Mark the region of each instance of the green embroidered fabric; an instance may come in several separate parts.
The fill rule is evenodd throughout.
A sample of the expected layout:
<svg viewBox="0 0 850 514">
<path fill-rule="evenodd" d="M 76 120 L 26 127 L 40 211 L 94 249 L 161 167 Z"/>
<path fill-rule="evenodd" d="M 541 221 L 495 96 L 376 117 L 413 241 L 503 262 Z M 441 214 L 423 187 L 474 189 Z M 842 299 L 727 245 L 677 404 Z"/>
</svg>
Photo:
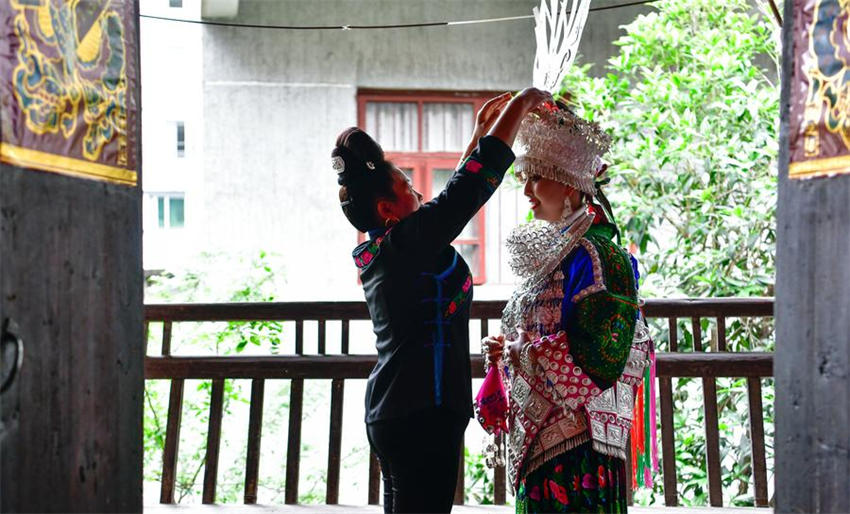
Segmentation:
<svg viewBox="0 0 850 514">
<path fill-rule="evenodd" d="M 598 251 L 605 290 L 589 295 L 577 303 L 571 320 L 567 323 L 571 352 L 584 371 L 602 388 L 611 387 L 623 371 L 632 345 L 638 310 L 638 300 L 634 274 L 628 254 L 611 240 L 606 232 L 593 228 L 584 236 Z"/>
</svg>

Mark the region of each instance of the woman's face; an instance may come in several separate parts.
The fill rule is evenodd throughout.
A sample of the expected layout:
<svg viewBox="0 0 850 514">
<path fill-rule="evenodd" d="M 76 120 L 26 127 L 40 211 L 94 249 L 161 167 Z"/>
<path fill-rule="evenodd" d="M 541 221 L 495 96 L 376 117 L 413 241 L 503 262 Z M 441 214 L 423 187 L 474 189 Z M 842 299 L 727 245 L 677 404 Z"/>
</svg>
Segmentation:
<svg viewBox="0 0 850 514">
<path fill-rule="evenodd" d="M 529 200 L 533 214 L 535 219 L 551 222 L 556 222 L 561 219 L 564 211 L 565 202 L 568 198 L 573 210 L 579 208 L 580 198 L 578 191 L 573 188 L 550 179 L 540 177 L 536 175 L 530 175 L 526 181 L 524 189 L 524 194 Z"/>
<path fill-rule="evenodd" d="M 406 175 L 395 166 L 392 172 L 393 178 L 393 190 L 396 197 L 394 201 L 390 200 L 379 200 L 377 206 L 377 210 L 381 219 L 385 221 L 388 219 L 394 221 L 403 219 L 419 209 L 422 203 L 423 196 L 411 186 L 412 185 Z"/>
</svg>

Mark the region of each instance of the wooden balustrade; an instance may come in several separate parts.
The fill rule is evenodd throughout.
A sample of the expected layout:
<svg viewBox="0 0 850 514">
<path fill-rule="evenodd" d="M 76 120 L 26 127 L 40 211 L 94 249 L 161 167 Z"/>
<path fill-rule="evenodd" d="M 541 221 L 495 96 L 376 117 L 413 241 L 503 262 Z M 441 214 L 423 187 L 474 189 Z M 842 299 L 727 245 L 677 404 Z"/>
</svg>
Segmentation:
<svg viewBox="0 0 850 514">
<path fill-rule="evenodd" d="M 203 503 L 214 503 L 215 499 L 222 412 L 222 396 L 226 379 L 252 379 L 244 496 L 245 504 L 257 503 L 264 383 L 266 379 L 291 379 L 285 487 L 285 501 L 289 504 L 297 503 L 299 478 L 304 379 L 331 379 L 330 434 L 328 444 L 326 503 L 337 504 L 339 498 L 342 419 L 345 379 L 366 379 L 376 361 L 376 355 L 349 355 L 350 321 L 370 319 L 364 302 L 298 302 L 289 303 L 148 305 L 145 310 L 146 328 L 150 322 L 163 322 L 161 356 L 145 357 L 145 379 L 171 379 L 161 484 L 160 503 L 173 503 L 184 384 L 186 379 L 212 379 L 212 386 L 203 491 Z M 663 481 L 666 506 L 678 505 L 673 418 L 673 379 L 681 377 L 701 377 L 704 396 L 707 474 L 710 505 L 716 507 L 723 505 L 720 458 L 716 377 L 743 377 L 747 378 L 755 500 L 756 506 L 767 506 L 767 479 L 761 386 L 760 378 L 772 376 L 773 355 L 765 352 L 728 352 L 726 318 L 772 317 L 774 299 L 712 299 L 648 300 L 643 310 L 648 318 L 667 318 L 670 337 L 668 351 L 657 354 Z M 295 321 L 295 355 L 203 357 L 171 356 L 172 324 L 178 322 L 203 322 L 208 321 Z M 475 301 L 472 306 L 471 319 L 480 320 L 482 337 L 488 333 L 488 321 L 500 318 L 504 301 Z M 370 505 L 379 503 L 380 475 L 377 459 L 370 454 L 369 484 L 366 500 Z M 341 354 L 327 355 L 327 321 L 341 321 Z M 304 355 L 304 321 L 318 321 L 317 343 L 318 355 Z M 691 319 L 693 352 L 679 352 L 678 319 Z M 504 504 L 506 499 L 505 468 L 494 469 L 494 504 Z M 701 319 L 715 319 L 717 335 L 708 353 L 704 351 Z M 479 355 L 471 355 L 473 377 L 483 378 L 483 358 Z M 463 503 L 463 464 L 458 479 L 457 503 Z"/>
</svg>

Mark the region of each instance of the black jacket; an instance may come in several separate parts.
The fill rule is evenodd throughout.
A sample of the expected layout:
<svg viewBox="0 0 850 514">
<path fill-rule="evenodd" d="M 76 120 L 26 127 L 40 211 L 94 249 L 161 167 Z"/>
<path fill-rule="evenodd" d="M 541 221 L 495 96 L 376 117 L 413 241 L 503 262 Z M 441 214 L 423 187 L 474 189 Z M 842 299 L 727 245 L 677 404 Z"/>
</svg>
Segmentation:
<svg viewBox="0 0 850 514">
<path fill-rule="evenodd" d="M 434 199 L 387 231 L 371 231 L 369 239 L 354 250 L 353 257 L 360 270 L 366 300 L 377 339 L 378 362 L 369 377 L 366 394 L 366 423 L 393 418 L 436 406 L 444 406 L 464 416 L 472 415 L 472 398 L 468 326 L 472 292 L 472 279 L 468 265 L 450 244 L 494 192 L 514 158 L 512 150 L 496 137 L 486 136 L 479 141 L 477 149 L 451 177 L 445 189 Z"/>
</svg>

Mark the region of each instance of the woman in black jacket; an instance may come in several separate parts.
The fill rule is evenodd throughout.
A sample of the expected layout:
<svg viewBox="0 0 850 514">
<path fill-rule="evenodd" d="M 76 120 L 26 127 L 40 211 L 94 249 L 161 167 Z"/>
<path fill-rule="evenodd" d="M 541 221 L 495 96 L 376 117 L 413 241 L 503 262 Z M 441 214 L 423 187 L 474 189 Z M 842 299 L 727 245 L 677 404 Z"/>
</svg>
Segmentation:
<svg viewBox="0 0 850 514">
<path fill-rule="evenodd" d="M 401 170 L 385 159 L 381 147 L 361 129 L 351 127 L 339 135 L 332 157 L 340 188 L 339 197 L 344 214 L 355 227 L 370 237 L 353 251 L 377 340 L 378 361 L 369 378 L 366 395 L 366 422 L 369 441 L 381 463 L 384 479 L 384 512 L 447 512 L 451 510 L 464 431 L 472 413 L 470 358 L 468 335 L 469 310 L 472 298 L 472 278 L 467 264 L 450 244 L 497 188 L 514 158 L 511 148 L 523 116 L 551 98 L 550 94 L 530 87 L 512 98 L 508 93 L 490 100 L 479 112 L 469 149 L 443 191 L 433 200 L 424 204 Z"/>
</svg>

